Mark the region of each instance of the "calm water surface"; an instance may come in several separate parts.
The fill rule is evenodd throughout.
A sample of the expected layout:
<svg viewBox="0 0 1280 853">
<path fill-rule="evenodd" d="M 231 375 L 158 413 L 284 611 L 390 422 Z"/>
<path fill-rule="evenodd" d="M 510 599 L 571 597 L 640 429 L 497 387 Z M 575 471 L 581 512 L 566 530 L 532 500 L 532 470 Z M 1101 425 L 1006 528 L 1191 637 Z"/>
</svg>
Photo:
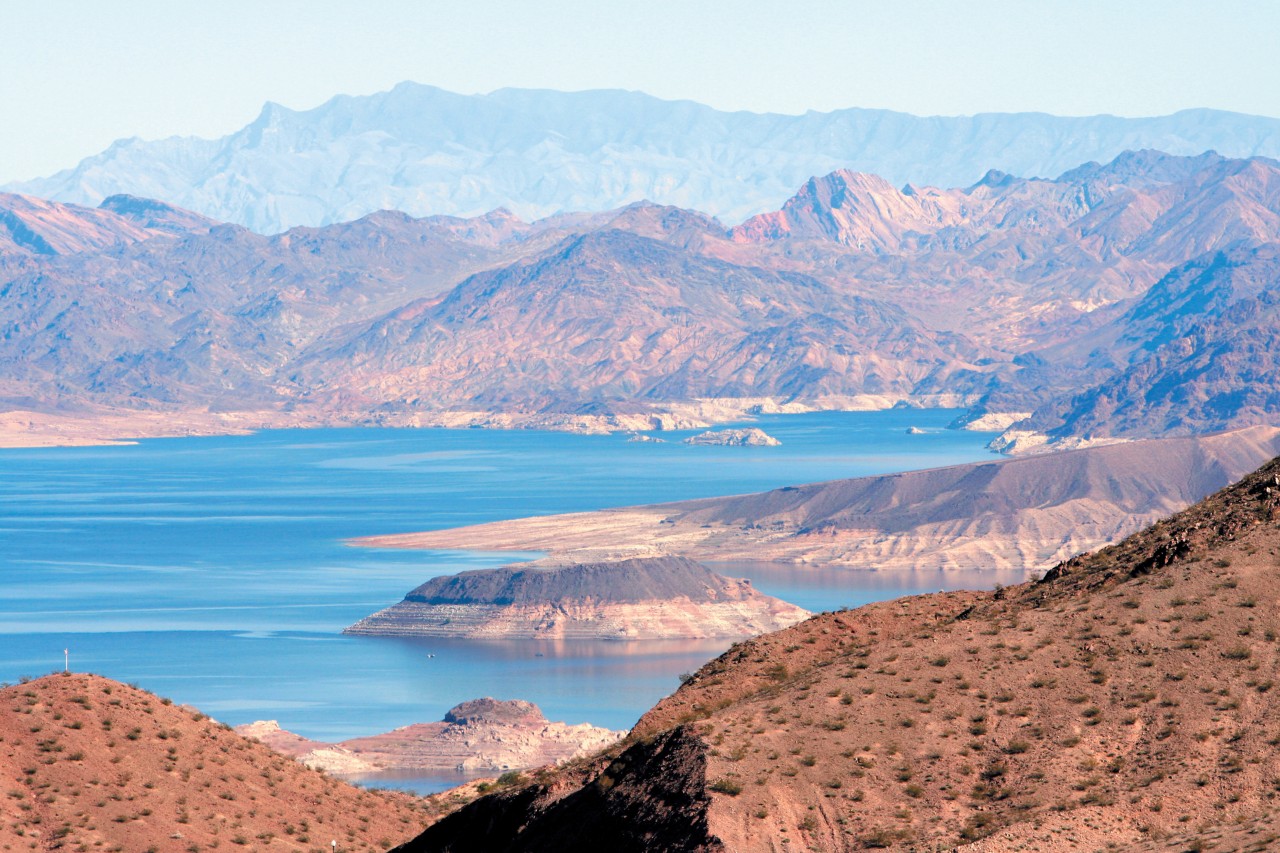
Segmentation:
<svg viewBox="0 0 1280 853">
<path fill-rule="evenodd" d="M 777 448 L 690 447 L 671 434 L 667 443 L 629 443 L 624 436 L 584 436 L 530 431 L 345 429 L 266 431 L 253 436 L 150 440 L 124 447 L 0 450 L 0 681 L 61 669 L 66 647 L 74 669 L 97 672 L 191 704 L 232 725 L 267 718 L 317 740 L 340 739 L 438 718 L 457 702 L 484 695 L 533 700 L 553 719 L 626 728 L 655 701 L 676 687 L 678 673 L 692 670 L 727 647 L 727 642 L 453 642 L 341 636 L 340 630 L 432 576 L 511 562 L 512 555 L 358 549 L 341 544 L 345 537 L 441 528 L 532 515 L 743 492 L 826 479 L 930 467 L 987 458 L 987 434 L 943 430 L 955 411 L 899 411 L 762 417 L 757 424 L 784 442 Z M 904 575 L 805 570 L 804 575 L 775 565 L 733 564 L 732 573 L 752 577 L 758 588 L 816 610 L 958 586 L 987 586 L 1016 577 L 927 573 Z M 925 429 L 924 435 L 906 435 L 909 425 Z"/>
</svg>

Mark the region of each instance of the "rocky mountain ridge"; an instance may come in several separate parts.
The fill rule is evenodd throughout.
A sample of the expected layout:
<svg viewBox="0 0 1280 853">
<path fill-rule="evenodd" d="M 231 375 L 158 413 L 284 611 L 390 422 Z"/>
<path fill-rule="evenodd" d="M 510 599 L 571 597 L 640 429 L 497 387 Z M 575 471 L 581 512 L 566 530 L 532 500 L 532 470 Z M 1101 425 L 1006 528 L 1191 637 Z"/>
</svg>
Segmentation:
<svg viewBox="0 0 1280 853">
<path fill-rule="evenodd" d="M 1280 167 L 1274 161 L 1136 151 L 1044 181 L 994 174 L 958 190 L 893 186 L 877 177 L 842 171 L 810 180 L 781 210 L 728 230 L 705 214 L 648 204 L 526 223 L 503 211 L 470 220 L 382 212 L 354 222 L 266 237 L 154 202 L 114 196 L 100 211 L 0 195 L 8 237 L 0 242 L 0 426 L 40 430 L 55 413 L 70 421 L 105 416 L 153 430 L 157 413 L 206 431 L 230 420 L 239 427 L 329 424 L 532 426 L 600 431 L 701 427 L 750 412 L 900 405 L 972 406 L 971 422 L 1007 423 L 1028 412 L 1001 443 L 1006 449 L 1208 431 L 1274 421 L 1271 288 L 1280 233 Z"/>
<path fill-rule="evenodd" d="M 601 210 L 643 200 L 702 210 L 735 222 L 778 206 L 808 177 L 846 167 L 882 175 L 893 184 L 968 185 L 992 168 L 1027 177 L 1057 175 L 1088 160 L 1108 161 L 1125 149 L 1154 148 L 1185 156 L 1213 149 L 1230 156 L 1280 156 L 1280 120 L 1208 110 L 1190 110 L 1158 118 L 1062 117 L 1032 113 L 920 117 L 883 110 L 854 109 L 786 115 L 720 111 L 688 101 L 665 101 L 637 92 L 610 91 L 562 92 L 508 89 L 468 97 L 407 81 L 386 92 L 361 97 L 339 96 L 313 109 L 297 111 L 269 102 L 251 124 L 221 139 L 123 140 L 57 175 L 5 185 L 4 190 L 92 206 L 117 193 L 158 199 L 266 233 L 352 220 L 388 206 L 415 215 L 477 215 L 501 206 L 531 219 L 567 210 Z"/>
</svg>

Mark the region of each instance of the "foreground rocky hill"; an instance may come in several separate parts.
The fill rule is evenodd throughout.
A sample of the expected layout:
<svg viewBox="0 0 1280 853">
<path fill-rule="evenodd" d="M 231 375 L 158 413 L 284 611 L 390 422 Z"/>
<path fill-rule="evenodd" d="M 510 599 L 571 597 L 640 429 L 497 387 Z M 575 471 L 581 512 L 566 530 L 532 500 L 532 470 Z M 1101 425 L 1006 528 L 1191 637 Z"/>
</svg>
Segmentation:
<svg viewBox="0 0 1280 853">
<path fill-rule="evenodd" d="M 882 570 L 935 571 L 939 569 L 1047 569 L 1056 562 L 1116 540 L 1157 519 L 1177 511 L 1241 477 L 1280 452 L 1280 428 L 1256 427 L 1197 438 L 1145 440 L 1037 456 L 788 487 L 756 494 L 506 521 L 449 530 L 354 539 L 356 545 L 409 548 L 549 551 L 560 562 L 664 551 L 702 560 L 761 560 Z"/>
<path fill-rule="evenodd" d="M 1274 581 L 1280 547 L 1280 458 L 1202 502 L 1113 546 L 1060 564 L 1038 581 L 991 592 L 929 594 L 815 617 L 791 628 L 737 644 L 643 717 L 626 743 L 608 754 L 478 801 L 422 833 L 405 851 L 646 849 L 747 851 L 958 848 L 977 851 L 1139 849 L 1154 850 L 1267 849 L 1276 817 L 1274 786 L 1280 778 L 1279 696 L 1273 682 L 1280 663 L 1280 612 Z"/>
<path fill-rule="evenodd" d="M 236 734 L 192 709 L 173 706 L 168 700 L 98 676 L 59 674 L 0 689 L 0 847 L 7 850 L 206 851 L 219 848 L 271 851 L 328 850 L 333 840 L 344 850 L 382 851 L 415 833 L 432 816 L 427 802 L 407 795 L 367 791 L 346 785 Z"/>
<path fill-rule="evenodd" d="M 402 601 L 346 628 L 344 634 L 477 638 L 674 639 L 748 636 L 778 629 L 802 620 L 809 612 L 755 590 L 748 581 L 724 577 L 685 557 L 663 556 L 555 566 L 519 565 L 470 571 L 434 578 L 408 593 Z"/>
</svg>

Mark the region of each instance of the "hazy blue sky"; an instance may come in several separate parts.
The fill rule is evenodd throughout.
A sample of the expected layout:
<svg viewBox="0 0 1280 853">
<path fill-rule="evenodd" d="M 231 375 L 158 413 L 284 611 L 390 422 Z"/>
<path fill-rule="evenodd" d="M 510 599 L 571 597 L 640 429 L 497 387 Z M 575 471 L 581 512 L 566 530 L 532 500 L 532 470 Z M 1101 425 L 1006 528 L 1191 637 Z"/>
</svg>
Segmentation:
<svg viewBox="0 0 1280 853">
<path fill-rule="evenodd" d="M 224 135 L 252 120 L 267 99 L 301 110 L 335 95 L 375 93 L 407 79 L 469 94 L 505 87 L 635 89 L 666 98 L 689 98 L 721 108 L 794 113 L 854 106 L 890 108 L 923 115 L 1033 110 L 1064 114 L 1153 115 L 1202 106 L 1280 117 L 1280 3 L 1269 0 L 969 0 L 895 0 L 879 3 L 791 0 L 722 2 L 571 0 L 488 1 L 218 0 L 214 2 L 0 0 L 0 180 L 34 177 L 63 168 L 125 136 Z"/>
</svg>

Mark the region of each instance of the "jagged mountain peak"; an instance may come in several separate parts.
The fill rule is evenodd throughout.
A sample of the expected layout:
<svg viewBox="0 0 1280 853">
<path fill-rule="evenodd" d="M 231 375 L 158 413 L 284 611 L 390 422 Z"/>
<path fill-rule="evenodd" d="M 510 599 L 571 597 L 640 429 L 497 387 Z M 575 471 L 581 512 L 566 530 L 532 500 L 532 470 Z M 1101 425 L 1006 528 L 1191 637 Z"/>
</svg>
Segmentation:
<svg viewBox="0 0 1280 853">
<path fill-rule="evenodd" d="M 990 169 L 979 181 L 967 188 L 967 192 L 972 192 L 980 188 L 985 188 L 1000 189 L 1009 187 L 1019 179 L 1016 177 L 998 169 Z"/>
<path fill-rule="evenodd" d="M 1280 205 L 1280 164 L 1266 158 L 1231 159 L 1212 152 L 1187 158 L 1146 149 L 1122 153 L 1105 165 L 1089 163 L 1054 180 L 1019 178 L 994 168 L 969 187 L 948 189 L 910 185 L 899 190 L 880 177 L 842 169 L 808 181 L 778 211 L 756 216 L 730 231 L 738 242 L 768 242 L 783 239 L 828 241 L 874 253 L 910 251 L 911 246 L 934 239 L 956 241 L 959 227 L 972 232 L 963 238 L 976 244 L 1006 230 L 1042 241 L 1044 234 L 1057 232 L 1062 240 L 1077 240 L 1080 230 L 1097 231 L 1100 223 L 1116 242 L 1132 242 L 1150 227 L 1159 207 L 1169 210 L 1162 228 L 1212 232 L 1207 223 L 1215 218 L 1238 219 L 1247 234 L 1271 234 L 1270 217 Z M 1020 254 L 1029 255 L 1042 250 L 1040 246 L 1018 246 Z M 1086 218 L 1099 206 L 1105 211 L 1091 221 Z M 1155 197 L 1163 188 L 1173 188 L 1167 197 Z M 1195 238 L 1185 232 L 1179 237 L 1195 245 Z"/>
<path fill-rule="evenodd" d="M 1190 175 L 1221 163 L 1226 159 L 1211 149 L 1195 156 L 1175 156 L 1156 149 L 1131 149 L 1122 152 L 1106 163 L 1088 162 L 1061 174 L 1056 180 L 1060 182 L 1075 183 L 1091 180 L 1109 183 L 1131 183 L 1138 181 L 1145 184 L 1166 183 L 1183 180 Z"/>
</svg>

